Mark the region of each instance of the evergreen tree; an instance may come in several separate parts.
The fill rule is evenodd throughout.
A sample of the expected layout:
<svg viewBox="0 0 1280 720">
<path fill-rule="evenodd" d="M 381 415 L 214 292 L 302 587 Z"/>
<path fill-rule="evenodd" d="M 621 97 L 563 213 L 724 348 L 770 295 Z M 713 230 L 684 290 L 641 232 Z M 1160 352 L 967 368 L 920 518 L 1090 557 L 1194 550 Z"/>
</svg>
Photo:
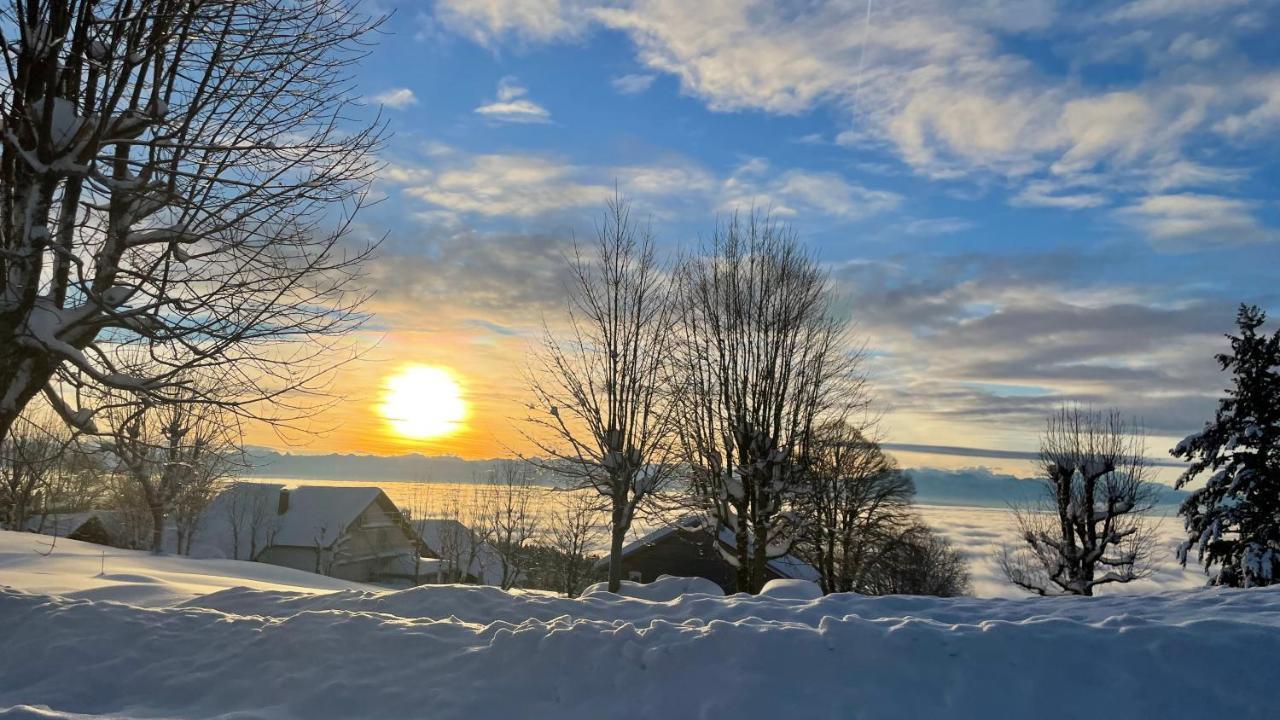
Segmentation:
<svg viewBox="0 0 1280 720">
<path fill-rule="evenodd" d="M 1266 316 L 1257 306 L 1241 306 L 1237 317 L 1238 335 L 1228 335 L 1233 352 L 1216 356 L 1223 370 L 1233 373 L 1233 386 L 1219 403 L 1215 419 L 1201 431 L 1187 437 L 1172 450 L 1173 455 L 1192 462 L 1177 482 L 1179 489 L 1204 473 L 1212 473 L 1203 487 L 1192 493 L 1180 508 L 1189 537 L 1178 552 L 1184 566 L 1191 547 L 1197 547 L 1199 559 L 1211 576 L 1211 584 L 1238 587 L 1267 585 L 1280 581 L 1280 330 L 1269 336 L 1258 332 Z"/>
</svg>

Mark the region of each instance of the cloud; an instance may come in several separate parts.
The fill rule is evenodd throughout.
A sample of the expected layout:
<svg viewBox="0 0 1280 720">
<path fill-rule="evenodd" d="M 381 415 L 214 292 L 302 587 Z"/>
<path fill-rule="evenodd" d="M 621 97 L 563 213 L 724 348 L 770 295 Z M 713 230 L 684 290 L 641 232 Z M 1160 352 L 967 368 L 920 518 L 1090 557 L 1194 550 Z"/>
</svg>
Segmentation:
<svg viewBox="0 0 1280 720">
<path fill-rule="evenodd" d="M 792 216 L 804 214 L 832 217 L 848 221 L 863 219 L 898 207 L 904 199 L 896 193 L 868 188 L 850 181 L 835 173 L 791 169 L 778 174 L 771 174 L 767 163 L 763 159 L 757 158 L 742 164 L 725 182 L 720 208 L 730 211 L 754 206 L 768 209 L 775 215 Z"/>
<path fill-rule="evenodd" d="M 655 74 L 629 74 L 612 78 L 611 83 L 615 89 L 620 93 L 628 95 L 640 94 L 648 90 L 656 78 Z"/>
<path fill-rule="evenodd" d="M 564 283 L 569 277 L 563 254 L 570 248 L 567 233 L 487 233 L 465 228 L 451 231 L 428 230 L 412 242 L 413 254 L 382 255 L 371 263 L 370 283 L 379 289 L 372 308 L 382 317 L 391 320 L 398 331 L 430 331 L 463 329 L 473 334 L 477 329 L 508 335 L 537 328 L 542 314 L 563 307 Z"/>
<path fill-rule="evenodd" d="M 1249 0 L 1134 0 L 1117 8 L 1106 16 L 1110 22 L 1147 21 L 1158 20 L 1173 17 L 1200 17 L 1247 5 Z"/>
<path fill-rule="evenodd" d="M 482 45 L 491 46 L 504 39 L 512 39 L 523 42 L 540 42 L 577 36 L 587 29 L 590 19 L 587 10 L 594 3 L 571 0 L 520 0 L 516 2 L 509 0 L 438 0 L 434 12 L 435 21 L 442 27 L 468 38 Z"/>
<path fill-rule="evenodd" d="M 519 84 L 517 78 L 509 76 L 501 79 L 498 85 L 495 100 L 476 108 L 475 112 L 486 117 L 500 122 L 517 123 L 546 123 L 550 121 L 550 112 L 526 97 L 527 89 Z"/>
<path fill-rule="evenodd" d="M 1239 138 L 1275 129 L 1280 126 L 1280 71 L 1252 78 L 1243 87 L 1241 106 L 1237 111 L 1227 116 L 1215 126 L 1219 131 L 1233 138 Z"/>
<path fill-rule="evenodd" d="M 370 98 L 374 102 L 393 109 L 402 109 L 411 106 L 416 105 L 418 101 L 415 95 L 411 89 L 402 87 L 389 89 Z"/>
<path fill-rule="evenodd" d="M 831 272 L 872 355 L 868 362 L 881 399 L 895 418 L 894 437 L 901 441 L 938 442 L 925 431 L 930 422 L 941 422 L 954 444 L 991 445 L 1001 433 L 1031 433 L 1040 427 L 1045 414 L 1066 401 L 1118 408 L 1144 419 L 1152 433 L 1178 435 L 1194 430 L 1212 413 L 1214 390 L 1222 383 L 1213 356 L 1222 349 L 1221 333 L 1230 326 L 1235 298 L 1177 297 L 1178 290 L 1158 284 L 1121 284 L 1101 278 L 1099 269 L 1123 267 L 1133 260 L 1127 251 L 1111 250 L 1087 254 L 1064 251 L 1003 257 L 976 255 L 945 258 L 913 258 L 908 262 L 872 261 L 842 264 Z"/>
<path fill-rule="evenodd" d="M 1155 246 L 1176 251 L 1186 251 L 1210 247 L 1233 246 L 1280 240 L 1280 233 L 1264 226 L 1257 217 L 1255 204 L 1245 200 L 1212 195 L 1184 193 L 1176 194 L 1152 195 L 1135 204 L 1117 211 L 1120 217 L 1134 224 L 1146 233 Z"/>
<path fill-rule="evenodd" d="M 1104 195 L 1097 192 L 1070 192 L 1065 190 L 1060 183 L 1042 180 L 1029 182 L 1012 198 L 1012 203 L 1016 205 L 1078 209 L 1092 208 L 1107 204 L 1110 200 Z"/>
<path fill-rule="evenodd" d="M 448 224 L 463 216 L 494 218 L 532 218 L 570 209 L 600 207 L 617 190 L 634 203 L 636 209 L 655 217 L 678 215 L 704 217 L 708 207 L 729 211 L 751 207 L 769 208 L 779 216 L 803 216 L 808 220 L 857 221 L 898 208 L 904 198 L 895 193 L 866 187 L 835 173 L 788 169 L 776 171 L 760 158 L 743 164 L 727 176 L 721 178 L 700 165 L 677 156 L 658 158 L 647 164 L 619 165 L 580 165 L 555 156 L 524 153 L 471 155 L 454 150 L 444 152 L 435 144 L 436 154 L 427 167 L 394 162 L 385 169 L 382 180 L 430 206 L 430 221 Z"/>
<path fill-rule="evenodd" d="M 551 157 L 526 154 L 493 154 L 462 157 L 435 170 L 402 169 L 389 173 L 388 180 L 404 185 L 404 193 L 449 212 L 497 217 L 527 218 L 566 208 L 599 205 L 612 194 L 612 188 L 604 182 L 583 180 L 580 168 Z"/>
<path fill-rule="evenodd" d="M 930 218 L 910 220 L 902 225 L 902 231 L 908 235 L 924 237 L 952 234 L 972 229 L 975 225 L 971 220 L 955 217 L 945 217 L 941 218 Z"/>
<path fill-rule="evenodd" d="M 712 111 L 755 110 L 790 116 L 829 106 L 843 126 L 835 132 L 839 144 L 890 150 L 914 172 L 936 180 L 989 179 L 1009 186 L 1012 203 L 1078 209 L 1125 203 L 1151 192 L 1201 191 L 1239 176 L 1239 172 L 1206 164 L 1214 155 L 1197 151 L 1214 130 L 1232 138 L 1245 138 L 1280 124 L 1280 81 L 1273 87 L 1249 66 L 1235 36 L 1259 29 L 1256 5 L 1234 0 L 1140 0 L 1122 5 L 1104 16 L 1059 13 L 1058 3 L 993 0 L 977 3 L 922 2 L 874 6 L 869 18 L 862 3 L 685 2 L 681 0 L 619 0 L 608 2 L 450 2 L 445 7 L 487 41 L 504 36 L 542 42 L 578 37 L 594 26 L 626 34 L 635 46 L 637 60 L 650 72 L 674 76 L 684 94 L 700 99 Z M 1144 52 L 1136 77 L 1092 86 L 1083 78 L 1095 76 L 1091 64 L 1134 61 L 1114 53 Z M 1068 56 L 1069 68 L 1020 50 L 1022 40 Z"/>
</svg>

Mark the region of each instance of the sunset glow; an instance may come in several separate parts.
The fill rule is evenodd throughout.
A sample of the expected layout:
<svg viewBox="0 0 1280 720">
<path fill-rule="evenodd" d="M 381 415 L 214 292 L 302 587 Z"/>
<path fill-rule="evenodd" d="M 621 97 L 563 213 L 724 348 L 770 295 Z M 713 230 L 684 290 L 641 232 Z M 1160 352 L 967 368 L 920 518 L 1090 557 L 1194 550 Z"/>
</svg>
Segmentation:
<svg viewBox="0 0 1280 720">
<path fill-rule="evenodd" d="M 448 370 L 439 367 L 410 364 L 385 380 L 383 401 L 378 410 L 393 431 L 404 438 L 422 440 L 447 436 L 461 429 L 466 418 L 468 407 L 459 384 Z"/>
</svg>

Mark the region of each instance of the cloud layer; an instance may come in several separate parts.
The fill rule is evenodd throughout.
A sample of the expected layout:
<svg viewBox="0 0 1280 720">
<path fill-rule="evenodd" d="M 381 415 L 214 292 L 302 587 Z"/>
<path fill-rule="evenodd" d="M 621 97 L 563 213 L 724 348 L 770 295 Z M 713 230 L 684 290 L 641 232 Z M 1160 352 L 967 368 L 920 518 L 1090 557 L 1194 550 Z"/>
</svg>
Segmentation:
<svg viewBox="0 0 1280 720">
<path fill-rule="evenodd" d="M 1280 127 L 1280 72 L 1253 64 L 1241 47 L 1266 31 L 1273 3 L 1143 0 L 1123 4 L 1102 17 L 1066 2 L 989 0 L 978 4 L 925 1 L 906 4 L 817 3 L 795 6 L 763 1 L 713 0 L 692 4 L 678 0 L 620 0 L 616 2 L 445 0 L 437 6 L 440 24 L 484 44 L 541 43 L 578 38 L 597 29 L 624 33 L 636 47 L 636 61 L 647 70 L 614 80 L 621 92 L 642 92 L 656 73 L 674 77 L 682 90 L 715 111 L 751 110 L 788 116 L 830 106 L 844 118 L 837 141 L 849 147 L 887 147 L 916 174 L 937 179 L 984 178 L 1010 186 L 1014 204 L 1076 209 L 1114 206 L 1121 221 L 1137 218 L 1158 248 L 1177 250 L 1184 242 L 1255 242 L 1271 240 L 1249 203 L 1217 204 L 1213 219 L 1200 229 L 1161 217 L 1170 197 L 1198 194 L 1240 178 L 1238 168 L 1220 162 L 1205 146 L 1230 147 L 1242 138 L 1273 133 Z M 1120 88 L 1088 82 L 1093 74 L 1120 59 L 1142 68 L 1142 77 Z M 1046 52 L 1027 52 L 1028 44 L 1045 47 Z"/>
</svg>

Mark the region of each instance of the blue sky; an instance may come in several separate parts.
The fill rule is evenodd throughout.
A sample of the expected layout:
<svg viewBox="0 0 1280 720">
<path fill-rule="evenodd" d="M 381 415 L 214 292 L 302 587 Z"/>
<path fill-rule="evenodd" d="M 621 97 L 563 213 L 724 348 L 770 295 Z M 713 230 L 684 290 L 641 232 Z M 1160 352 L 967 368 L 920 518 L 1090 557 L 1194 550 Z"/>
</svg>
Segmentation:
<svg viewBox="0 0 1280 720">
<path fill-rule="evenodd" d="M 1279 310 L 1280 189 L 1280 5 L 1270 1 L 1140 0 L 1133 2 L 692 2 L 673 0 L 442 0 L 378 6 L 395 13 L 358 71 L 359 93 L 382 109 L 393 133 L 383 156 L 388 165 L 375 190 L 383 200 L 359 219 L 369 233 L 389 236 L 373 273 L 379 326 L 392 334 L 382 345 L 388 358 L 466 365 L 482 413 L 500 416 L 515 394 L 509 366 L 545 316 L 561 308 L 560 254 L 572 233 L 587 234 L 615 182 L 672 248 L 711 232 L 718 216 L 755 205 L 786 220 L 819 251 L 872 354 L 871 366 L 892 441 L 1028 449 L 1047 409 L 1066 400 L 1114 406 L 1141 418 L 1159 443 L 1198 427 L 1223 384 L 1213 361 L 1240 301 Z"/>
</svg>

